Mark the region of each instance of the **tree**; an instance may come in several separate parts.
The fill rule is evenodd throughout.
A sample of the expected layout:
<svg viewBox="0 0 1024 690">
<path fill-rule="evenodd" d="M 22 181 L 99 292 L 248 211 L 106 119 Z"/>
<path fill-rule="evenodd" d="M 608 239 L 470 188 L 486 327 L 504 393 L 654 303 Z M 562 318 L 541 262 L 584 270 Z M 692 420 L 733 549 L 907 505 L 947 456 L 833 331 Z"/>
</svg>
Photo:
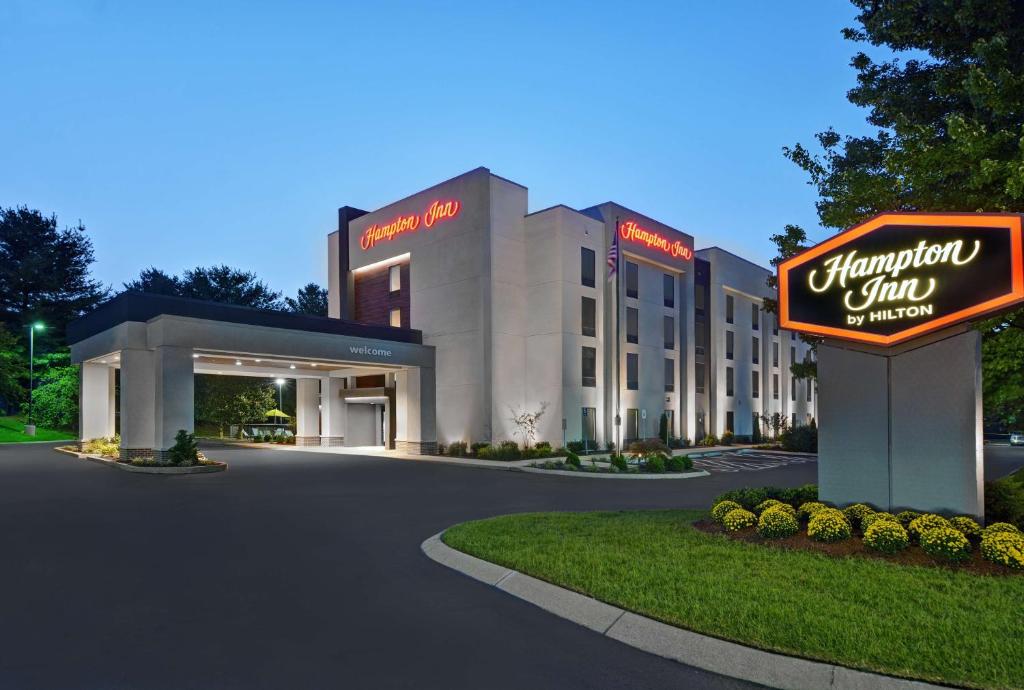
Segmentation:
<svg viewBox="0 0 1024 690">
<path fill-rule="evenodd" d="M 32 397 L 32 421 L 41 426 L 58 429 L 75 429 L 78 425 L 79 367 L 70 363 L 70 356 L 67 350 L 37 358 L 38 381 Z M 22 404 L 23 413 L 27 412 L 28 403 L 27 398 Z"/>
<path fill-rule="evenodd" d="M 280 292 L 272 290 L 253 273 L 223 265 L 208 267 L 198 267 L 184 271 L 180 277 L 175 277 L 153 267 L 141 271 L 137 279 L 124 284 L 124 289 L 213 301 L 262 309 L 281 309 Z"/>
<path fill-rule="evenodd" d="M 267 379 L 259 379 L 248 377 L 205 375 L 195 376 L 195 414 L 197 420 L 216 423 L 222 436 L 226 425 L 265 422 L 265 413 L 276 406 L 276 395 L 273 384 Z"/>
<path fill-rule="evenodd" d="M 21 382 L 21 378 L 27 378 L 27 354 L 18 338 L 0 323 L 0 407 L 8 413 L 17 408 L 25 396 L 25 389 Z"/>
<path fill-rule="evenodd" d="M 880 62 L 860 51 L 850 61 L 857 74 L 857 85 L 847 93 L 850 102 L 868 110 L 867 122 L 877 129 L 867 136 L 843 136 L 832 129 L 816 134 L 816 151 L 799 144 L 784 149 L 784 154 L 806 172 L 819 197 L 816 207 L 822 225 L 839 231 L 883 211 L 1022 211 L 1024 204 L 1024 5 L 1010 0 L 921 0 L 912 3 L 853 0 L 859 26 L 843 30 L 845 39 L 891 50 Z M 1023 394 L 1011 381 L 991 380 L 998 354 L 1013 350 L 1013 346 L 990 345 L 990 341 L 1016 338 L 1015 332 L 1024 328 L 1024 313 L 1018 311 L 979 325 L 985 339 L 986 404 L 1006 405 Z"/>
<path fill-rule="evenodd" d="M 89 269 L 94 260 L 93 247 L 82 224 L 60 230 L 55 214 L 45 218 L 40 211 L 18 208 L 0 208 L 0 321 L 19 334 L 31 323 L 42 320 L 48 328 L 39 335 L 51 343 L 62 344 L 67 322 L 94 308 L 107 297 L 109 291 L 90 277 Z"/>
<path fill-rule="evenodd" d="M 511 416 L 510 418 L 513 422 L 517 429 L 517 434 L 521 436 L 523 440 L 523 447 L 527 449 L 531 447 L 536 437 L 538 425 L 548 406 L 548 402 L 542 402 L 537 410 L 531 412 L 521 408 L 517 410 L 510 408 Z"/>
<path fill-rule="evenodd" d="M 328 310 L 328 290 L 321 288 L 318 284 L 310 282 L 298 291 L 296 298 L 286 297 L 285 302 L 289 310 L 297 313 L 321 316 L 327 316 Z"/>
</svg>

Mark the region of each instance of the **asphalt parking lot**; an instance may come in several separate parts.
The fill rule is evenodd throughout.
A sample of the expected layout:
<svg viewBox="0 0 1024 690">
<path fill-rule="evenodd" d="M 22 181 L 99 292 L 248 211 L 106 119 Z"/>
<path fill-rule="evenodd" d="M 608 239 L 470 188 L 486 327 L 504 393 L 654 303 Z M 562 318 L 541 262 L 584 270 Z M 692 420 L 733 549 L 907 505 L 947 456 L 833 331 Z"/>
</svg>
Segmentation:
<svg viewBox="0 0 1024 690">
<path fill-rule="evenodd" d="M 694 468 L 714 473 L 761 472 L 769 470 L 800 465 L 810 465 L 816 467 L 817 458 L 813 455 L 800 455 L 788 453 L 776 453 L 769 451 L 746 450 L 711 452 L 693 458 Z"/>
</svg>

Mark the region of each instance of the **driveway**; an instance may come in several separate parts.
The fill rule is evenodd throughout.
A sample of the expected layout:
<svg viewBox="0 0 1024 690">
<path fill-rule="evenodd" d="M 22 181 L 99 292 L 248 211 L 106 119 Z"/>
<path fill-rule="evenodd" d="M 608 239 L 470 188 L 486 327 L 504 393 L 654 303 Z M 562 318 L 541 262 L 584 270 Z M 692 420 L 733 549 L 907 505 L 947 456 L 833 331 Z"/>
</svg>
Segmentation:
<svg viewBox="0 0 1024 690">
<path fill-rule="evenodd" d="M 526 511 L 705 507 L 713 496 L 729 488 L 750 484 L 797 485 L 815 481 L 815 463 L 794 464 L 755 472 L 714 472 L 706 478 L 677 481 L 615 481 L 556 477 L 369 457 L 222 448 L 209 451 L 232 466 L 222 474 L 170 477 L 133 474 L 78 460 L 38 446 L 0 446 L 0 688 L 242 688 L 413 687 L 418 688 L 751 687 L 634 650 L 542 611 L 431 562 L 418 549 L 423 539 L 457 522 L 498 514 Z"/>
</svg>

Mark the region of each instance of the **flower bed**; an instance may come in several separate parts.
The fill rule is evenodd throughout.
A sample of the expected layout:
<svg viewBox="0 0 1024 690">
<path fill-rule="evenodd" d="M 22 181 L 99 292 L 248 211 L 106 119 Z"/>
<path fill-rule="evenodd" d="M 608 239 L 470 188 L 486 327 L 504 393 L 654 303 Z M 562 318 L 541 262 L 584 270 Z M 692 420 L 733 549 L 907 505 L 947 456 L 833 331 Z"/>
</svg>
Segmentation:
<svg viewBox="0 0 1024 690">
<path fill-rule="evenodd" d="M 812 486 L 796 489 L 746 489 L 723 494 L 712 505 L 709 519 L 698 520 L 693 526 L 704 532 L 724 534 L 735 540 L 772 545 L 782 548 L 814 551 L 836 557 L 854 556 L 882 559 L 906 565 L 937 566 L 990 575 L 1024 574 L 1024 534 L 1015 525 L 995 522 L 984 529 L 971 517 L 959 516 L 949 519 L 939 515 L 905 511 L 896 515 L 877 511 L 867 504 L 856 504 L 840 509 L 812 499 Z"/>
</svg>

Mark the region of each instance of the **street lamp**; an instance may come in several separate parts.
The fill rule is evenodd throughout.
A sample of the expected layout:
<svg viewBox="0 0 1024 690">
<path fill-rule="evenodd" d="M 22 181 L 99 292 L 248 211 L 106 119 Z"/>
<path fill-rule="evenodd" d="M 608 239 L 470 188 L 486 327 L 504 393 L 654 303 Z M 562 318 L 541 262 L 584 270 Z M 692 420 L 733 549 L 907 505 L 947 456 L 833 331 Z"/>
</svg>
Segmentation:
<svg viewBox="0 0 1024 690">
<path fill-rule="evenodd" d="M 34 393 L 34 334 L 36 330 L 42 330 L 46 327 L 40 321 L 29 325 L 30 343 L 30 364 L 29 401 L 27 422 L 25 428 L 25 433 L 30 436 L 34 436 L 36 431 L 35 425 L 32 422 L 33 401 Z"/>
<path fill-rule="evenodd" d="M 278 411 L 282 411 L 283 406 L 282 397 L 282 388 L 285 383 L 285 379 L 281 378 L 277 378 L 275 381 L 278 387 L 279 391 L 279 400 Z"/>
</svg>

